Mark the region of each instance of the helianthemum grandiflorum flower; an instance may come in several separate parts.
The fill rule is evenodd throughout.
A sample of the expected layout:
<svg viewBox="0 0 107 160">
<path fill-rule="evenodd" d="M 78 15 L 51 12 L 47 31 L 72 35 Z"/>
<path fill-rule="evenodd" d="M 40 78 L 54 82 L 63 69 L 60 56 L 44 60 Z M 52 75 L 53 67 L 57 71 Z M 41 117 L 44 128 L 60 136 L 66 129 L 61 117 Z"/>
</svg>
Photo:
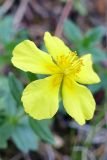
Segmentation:
<svg viewBox="0 0 107 160">
<path fill-rule="evenodd" d="M 44 36 L 44 41 L 49 54 L 45 52 L 40 50 L 32 41 L 26 40 L 22 42 L 16 46 L 13 52 L 12 63 L 18 68 L 22 70 L 27 72 L 27 71 L 38 74 L 47 74 L 48 76 L 47 78 L 36 80 L 32 82 L 24 89 L 23 94 L 21 99 L 25 110 L 29 115 L 38 120 L 50 118 L 54 116 L 58 109 L 59 97 L 59 93 L 61 93 L 63 104 L 67 113 L 73 118 L 81 125 L 85 124 L 85 120 L 90 120 L 93 116 L 95 108 L 95 102 L 93 97 L 89 89 L 81 84 L 91 84 L 100 82 L 100 78 L 98 76 L 94 71 L 92 67 L 92 61 L 91 54 L 85 55 L 79 58 L 76 53 L 71 51 L 59 38 L 53 36 L 47 31 Z"/>
</svg>

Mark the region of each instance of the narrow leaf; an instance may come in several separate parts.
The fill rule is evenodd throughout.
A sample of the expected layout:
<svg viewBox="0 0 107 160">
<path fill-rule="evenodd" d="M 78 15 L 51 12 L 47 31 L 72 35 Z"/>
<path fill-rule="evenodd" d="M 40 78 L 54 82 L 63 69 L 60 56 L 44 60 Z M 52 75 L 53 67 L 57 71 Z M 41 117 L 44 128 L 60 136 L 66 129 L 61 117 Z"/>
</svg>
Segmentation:
<svg viewBox="0 0 107 160">
<path fill-rule="evenodd" d="M 23 89 L 23 87 L 20 81 L 17 80 L 13 73 L 10 73 L 9 76 L 8 80 L 10 89 L 11 92 L 18 105 L 22 104 L 21 103 L 21 96 Z"/>
<path fill-rule="evenodd" d="M 48 120 L 41 120 L 37 121 L 39 120 L 35 120 L 31 118 L 29 119 L 30 123 L 30 124 L 32 128 L 36 134 L 36 136 L 37 134 L 39 138 L 46 142 L 51 143 L 49 144 L 54 144 L 54 138 L 49 128 L 49 125 Z"/>
<path fill-rule="evenodd" d="M 37 149 L 38 145 L 37 137 L 36 137 L 35 133 L 34 133 L 29 125 L 18 125 L 15 130 L 13 134 L 12 133 L 12 138 L 17 147 L 23 152 L 26 153 L 30 151 L 31 150 L 35 151 Z"/>
<path fill-rule="evenodd" d="M 67 19 L 67 20 L 64 21 L 64 25 L 63 29 L 65 37 L 71 42 L 76 43 L 82 40 L 83 37 L 82 34 L 81 30 L 79 28 L 74 22 Z"/>
<path fill-rule="evenodd" d="M 105 27 L 101 26 L 97 27 L 88 31 L 85 35 L 83 42 L 83 45 L 86 46 L 95 45 L 95 44 L 100 42 L 102 37 L 103 37 L 104 33 L 106 32 Z"/>
</svg>

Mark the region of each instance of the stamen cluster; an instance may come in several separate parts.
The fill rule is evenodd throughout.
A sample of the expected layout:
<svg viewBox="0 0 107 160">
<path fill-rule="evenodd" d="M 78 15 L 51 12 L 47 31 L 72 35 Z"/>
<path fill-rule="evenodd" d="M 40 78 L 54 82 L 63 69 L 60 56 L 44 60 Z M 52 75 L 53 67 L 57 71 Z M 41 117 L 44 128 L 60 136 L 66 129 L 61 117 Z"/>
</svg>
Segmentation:
<svg viewBox="0 0 107 160">
<path fill-rule="evenodd" d="M 81 67 L 83 63 L 82 62 L 82 58 L 78 58 L 77 53 L 73 52 L 72 52 L 70 53 L 68 54 L 70 55 L 60 55 L 56 57 L 56 61 L 55 62 L 60 68 L 63 74 L 64 73 L 65 75 L 70 74 L 75 74 L 80 72 Z"/>
</svg>

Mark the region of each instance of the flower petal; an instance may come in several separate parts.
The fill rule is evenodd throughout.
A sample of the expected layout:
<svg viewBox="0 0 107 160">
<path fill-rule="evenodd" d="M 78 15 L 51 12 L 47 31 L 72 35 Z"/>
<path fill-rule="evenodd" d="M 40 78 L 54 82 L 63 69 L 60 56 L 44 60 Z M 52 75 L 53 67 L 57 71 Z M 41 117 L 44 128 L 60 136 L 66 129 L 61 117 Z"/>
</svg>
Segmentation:
<svg viewBox="0 0 107 160">
<path fill-rule="evenodd" d="M 83 60 L 83 64 L 81 68 L 81 71 L 77 74 L 76 79 L 77 82 L 84 84 L 91 84 L 100 82 L 100 78 L 98 76 L 94 71 L 92 67 L 92 59 L 91 54 L 86 54 L 88 55 L 84 55 L 81 59 Z"/>
<path fill-rule="evenodd" d="M 71 52 L 69 48 L 65 45 L 63 41 L 57 37 L 53 36 L 50 36 L 52 35 L 48 32 L 45 32 L 44 39 L 46 47 L 48 50 L 48 51 L 51 55 L 52 57 L 53 55 L 53 59 L 54 58 L 59 55 L 68 54 Z"/>
<path fill-rule="evenodd" d="M 51 56 L 42 51 L 36 47 L 36 46 L 32 41 L 26 40 L 17 45 L 13 51 L 13 55 L 12 62 L 14 65 L 15 66 L 20 69 L 25 71 L 29 71 L 34 73 L 45 74 L 51 74 L 58 73 L 59 71 L 58 65 L 57 67 L 56 65 L 52 60 Z"/>
<path fill-rule="evenodd" d="M 57 112 L 58 108 L 58 96 L 60 85 L 62 80 L 62 76 L 57 74 L 40 80 L 37 80 L 29 84 L 25 89 L 23 93 L 22 99 L 21 99 L 22 101 L 26 112 L 32 117 L 39 120 L 53 117 L 56 112 Z"/>
<path fill-rule="evenodd" d="M 68 78 L 64 78 L 62 89 L 63 103 L 66 110 L 69 115 L 73 118 L 81 125 L 85 124 L 85 120 L 90 120 L 93 116 L 95 108 L 95 102 L 93 97 L 89 89 L 84 86 L 77 83 L 73 81 Z"/>
</svg>

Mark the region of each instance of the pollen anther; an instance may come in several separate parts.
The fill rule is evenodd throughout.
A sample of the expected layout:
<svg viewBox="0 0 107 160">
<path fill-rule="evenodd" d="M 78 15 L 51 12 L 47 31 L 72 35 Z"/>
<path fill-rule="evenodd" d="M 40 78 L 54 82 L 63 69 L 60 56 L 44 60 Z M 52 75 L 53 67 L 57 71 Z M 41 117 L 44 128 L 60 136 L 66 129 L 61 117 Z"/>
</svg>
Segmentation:
<svg viewBox="0 0 107 160">
<path fill-rule="evenodd" d="M 79 72 L 81 68 L 82 64 L 82 59 L 78 58 L 77 53 L 73 52 L 71 52 L 71 54 L 57 56 L 56 59 L 56 63 L 60 68 L 62 71 L 62 73 L 67 74 L 75 74 Z"/>
</svg>

